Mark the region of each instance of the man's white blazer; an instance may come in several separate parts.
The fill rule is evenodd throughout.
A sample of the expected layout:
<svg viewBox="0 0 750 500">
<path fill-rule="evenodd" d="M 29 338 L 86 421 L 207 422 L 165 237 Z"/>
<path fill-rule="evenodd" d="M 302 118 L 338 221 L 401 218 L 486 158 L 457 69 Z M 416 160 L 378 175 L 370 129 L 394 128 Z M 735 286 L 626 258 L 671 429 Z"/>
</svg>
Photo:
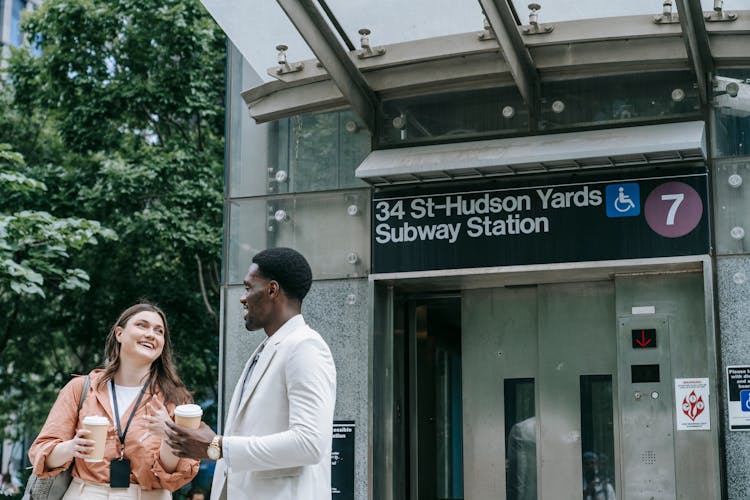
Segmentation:
<svg viewBox="0 0 750 500">
<path fill-rule="evenodd" d="M 215 470 L 211 495 L 212 500 L 223 498 L 230 500 L 331 500 L 331 442 L 336 390 L 336 370 L 329 348 L 320 335 L 306 325 L 302 316 L 298 315 L 289 320 L 268 339 L 251 374 L 244 391 L 243 387 L 250 364 L 248 360 L 234 392 L 224 428 L 223 447 L 226 457 L 218 461 Z"/>
</svg>

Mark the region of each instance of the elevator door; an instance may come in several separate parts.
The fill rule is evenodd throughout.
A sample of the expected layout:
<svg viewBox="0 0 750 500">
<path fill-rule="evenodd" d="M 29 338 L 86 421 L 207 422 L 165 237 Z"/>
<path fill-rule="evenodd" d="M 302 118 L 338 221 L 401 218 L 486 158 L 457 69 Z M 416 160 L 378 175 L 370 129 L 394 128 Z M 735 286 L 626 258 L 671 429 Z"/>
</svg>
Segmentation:
<svg viewBox="0 0 750 500">
<path fill-rule="evenodd" d="M 585 498 L 587 488 L 592 499 L 614 499 L 618 490 L 617 459 L 619 448 L 616 417 L 617 343 L 613 281 L 558 284 L 465 291 L 462 296 L 462 347 L 463 359 L 465 499 L 504 498 L 508 500 L 567 499 Z"/>
<path fill-rule="evenodd" d="M 540 285 L 463 291 L 461 299 L 464 484 L 464 499 L 537 500 L 582 499 L 587 500 L 701 500 L 720 497 L 715 376 L 712 338 L 708 333 L 701 273 L 678 273 L 674 274 L 618 276 L 608 281 Z M 677 386 L 685 380 L 705 381 L 702 424 L 686 422 L 676 403 Z"/>
</svg>

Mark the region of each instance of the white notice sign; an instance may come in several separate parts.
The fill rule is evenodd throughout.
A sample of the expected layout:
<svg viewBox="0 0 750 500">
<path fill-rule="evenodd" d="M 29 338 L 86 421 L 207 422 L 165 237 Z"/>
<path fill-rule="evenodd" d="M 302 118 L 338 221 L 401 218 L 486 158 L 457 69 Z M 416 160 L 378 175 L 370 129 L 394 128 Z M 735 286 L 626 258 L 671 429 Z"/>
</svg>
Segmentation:
<svg viewBox="0 0 750 500">
<path fill-rule="evenodd" d="M 693 378 L 691 379 L 675 379 L 676 424 L 677 430 L 710 430 L 709 391 L 709 378 Z"/>
</svg>

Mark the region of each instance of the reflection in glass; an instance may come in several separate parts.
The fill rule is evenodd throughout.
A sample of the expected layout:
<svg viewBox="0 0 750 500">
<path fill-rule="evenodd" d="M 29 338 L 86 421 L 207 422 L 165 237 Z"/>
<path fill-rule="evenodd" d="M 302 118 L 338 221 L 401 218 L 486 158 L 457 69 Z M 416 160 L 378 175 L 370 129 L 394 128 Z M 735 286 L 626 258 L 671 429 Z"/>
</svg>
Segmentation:
<svg viewBox="0 0 750 500">
<path fill-rule="evenodd" d="M 536 500 L 537 496 L 536 432 L 534 379 L 528 378 L 521 379 L 508 379 L 504 380 L 505 410 L 506 453 L 506 500 Z"/>
<path fill-rule="evenodd" d="M 745 156 L 750 155 L 750 69 L 738 69 L 736 70 L 724 70 L 716 77 L 718 94 L 727 90 L 727 86 L 733 84 L 738 92 L 726 93 L 718 95 L 714 99 L 715 115 L 715 148 L 717 156 Z"/>
<path fill-rule="evenodd" d="M 614 436 L 613 413 L 612 375 L 588 375 L 580 377 L 582 462 L 582 482 L 583 500 L 616 500 L 615 487 L 615 465 L 611 457 L 614 457 Z"/>
<path fill-rule="evenodd" d="M 545 82 L 542 86 L 543 95 L 539 130 L 545 130 L 577 127 L 600 126 L 605 124 L 622 125 L 638 122 L 691 117 L 701 118 L 700 104 L 698 92 L 694 85 L 694 78 L 689 72 L 674 71 L 668 72 L 630 74 L 571 80 Z"/>
<path fill-rule="evenodd" d="M 233 111 L 232 129 L 242 131 L 242 140 L 230 142 L 229 151 L 231 166 L 230 188 L 232 198 L 239 197 L 342 189 L 367 186 L 364 182 L 355 177 L 355 170 L 371 150 L 371 136 L 351 110 L 307 115 L 300 115 L 261 125 L 250 123 L 245 111 Z"/>
<path fill-rule="evenodd" d="M 401 144 L 480 137 L 504 135 L 528 131 L 528 113 L 516 86 L 441 93 L 393 100 L 384 102 L 385 121 L 380 128 L 379 140 L 381 144 Z"/>
<path fill-rule="evenodd" d="M 416 360 L 417 441 L 418 471 L 418 496 L 420 500 L 450 499 L 454 500 L 463 498 L 462 416 L 460 304 L 457 299 L 432 300 L 417 306 L 415 310 Z"/>
</svg>

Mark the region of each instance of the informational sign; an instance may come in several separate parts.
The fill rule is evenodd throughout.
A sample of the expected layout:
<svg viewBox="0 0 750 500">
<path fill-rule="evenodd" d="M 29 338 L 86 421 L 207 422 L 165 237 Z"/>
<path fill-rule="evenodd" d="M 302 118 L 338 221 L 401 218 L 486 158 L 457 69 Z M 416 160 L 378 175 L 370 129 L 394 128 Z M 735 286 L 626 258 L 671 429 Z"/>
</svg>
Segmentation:
<svg viewBox="0 0 750 500">
<path fill-rule="evenodd" d="M 707 180 L 705 169 L 681 171 L 681 175 L 644 177 L 624 179 L 580 174 L 556 184 L 537 184 L 532 181 L 516 179 L 513 188 L 498 180 L 469 185 L 446 184 L 384 189 L 373 194 L 372 225 L 373 272 L 380 273 L 619 259 L 627 259 L 704 254 L 709 252 L 709 239 L 707 209 Z"/>
<path fill-rule="evenodd" d="M 729 429 L 732 431 L 750 431 L 750 366 L 727 366 L 728 411 Z"/>
<path fill-rule="evenodd" d="M 348 421 L 334 421 L 333 430 L 331 465 L 331 476 L 332 498 L 335 500 L 354 500 L 354 464 L 355 460 L 354 453 L 355 421 L 346 420 Z"/>
<path fill-rule="evenodd" d="M 676 425 L 677 430 L 710 430 L 709 391 L 709 378 L 684 378 L 682 379 L 675 379 Z"/>
</svg>

